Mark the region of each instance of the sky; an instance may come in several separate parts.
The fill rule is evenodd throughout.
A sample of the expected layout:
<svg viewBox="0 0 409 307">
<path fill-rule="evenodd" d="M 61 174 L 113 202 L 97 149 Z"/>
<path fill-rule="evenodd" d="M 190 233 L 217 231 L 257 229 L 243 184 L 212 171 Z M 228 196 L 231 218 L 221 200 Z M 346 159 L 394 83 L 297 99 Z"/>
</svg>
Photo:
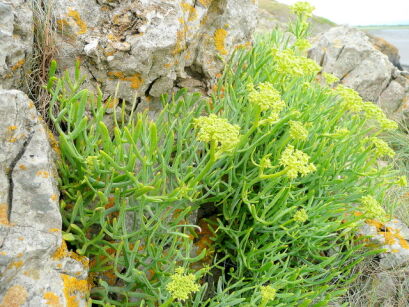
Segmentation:
<svg viewBox="0 0 409 307">
<path fill-rule="evenodd" d="M 409 25 L 409 0 L 308 0 L 316 9 L 313 14 L 327 18 L 334 22 L 339 24 L 360 25 L 379 25 L 402 24 Z M 289 4 L 297 3 L 297 0 L 277 0 L 282 3 Z"/>
</svg>

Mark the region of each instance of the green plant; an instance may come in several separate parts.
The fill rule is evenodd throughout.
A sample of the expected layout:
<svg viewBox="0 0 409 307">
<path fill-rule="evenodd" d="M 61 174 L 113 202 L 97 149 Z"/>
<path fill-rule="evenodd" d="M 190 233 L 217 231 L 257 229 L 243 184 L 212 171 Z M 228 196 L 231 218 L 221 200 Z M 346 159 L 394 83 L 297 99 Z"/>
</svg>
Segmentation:
<svg viewBox="0 0 409 307">
<path fill-rule="evenodd" d="M 341 86 L 333 87 L 337 79 L 325 76 L 330 84 L 319 82 L 319 66 L 303 56 L 304 44 L 289 45 L 287 35 L 275 30 L 271 35 L 260 37 L 251 49 L 238 49 L 228 63 L 210 100 L 182 90 L 170 99 L 164 97 L 163 110 L 153 122 L 144 114 L 126 114 L 124 105 L 115 106 L 112 121 L 105 116 L 107 105 L 102 102 L 102 93 L 94 95 L 87 90 L 80 90 L 82 82 L 78 63 L 74 76 L 64 74 L 61 78 L 55 77 L 56 63 L 51 66 L 48 89 L 51 94 L 50 115 L 59 135 L 62 158 L 59 165 L 62 192 L 64 196 L 61 206 L 65 228 L 64 238 L 81 254 L 91 258 L 91 275 L 96 277 L 90 300 L 95 304 L 125 306 L 325 306 L 331 300 L 341 295 L 354 277 L 350 270 L 365 257 L 379 251 L 364 251 L 364 242 L 355 235 L 356 228 L 367 218 L 387 218 L 386 213 L 378 210 L 387 190 L 396 183 L 396 175 L 390 166 L 380 166 L 378 159 L 393 153 L 385 142 L 377 138 L 381 132 L 395 128 L 396 124 L 388 119 L 378 107 L 362 100 L 356 92 Z M 215 236 L 204 250 L 196 246 L 196 221 L 190 217 L 198 207 L 214 206 L 217 210 L 216 220 L 208 219 Z M 306 26 L 294 24 L 291 28 L 298 40 L 305 39 Z M 203 261 L 212 249 L 215 253 L 212 266 L 208 268 Z M 186 281 L 190 286 L 178 292 L 177 281 Z M 301 9 L 298 24 L 306 21 Z M 204 282 L 214 273 L 215 283 Z M 117 102 L 113 97 L 108 104 Z"/>
</svg>

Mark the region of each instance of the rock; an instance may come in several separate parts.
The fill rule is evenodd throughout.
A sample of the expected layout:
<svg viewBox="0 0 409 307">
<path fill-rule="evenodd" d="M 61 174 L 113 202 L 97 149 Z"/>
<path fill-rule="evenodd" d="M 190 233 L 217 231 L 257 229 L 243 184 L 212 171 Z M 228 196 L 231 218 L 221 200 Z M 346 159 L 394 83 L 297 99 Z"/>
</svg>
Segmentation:
<svg viewBox="0 0 409 307">
<path fill-rule="evenodd" d="M 21 0 L 0 0 L 0 51 L 0 89 L 22 88 L 23 84 L 23 78 L 26 71 L 26 65 L 32 53 L 33 37 L 33 15 L 31 9 L 31 5 L 29 1 Z"/>
<path fill-rule="evenodd" d="M 402 71 L 402 67 L 400 63 L 400 57 L 398 48 L 393 45 L 384 39 L 367 33 L 365 34 L 369 37 L 370 41 L 375 48 L 387 56 L 390 62 L 396 67 Z"/>
<path fill-rule="evenodd" d="M 223 61 L 236 46 L 250 41 L 256 22 L 256 6 L 253 1 L 243 0 L 200 0 L 196 1 L 152 0 L 105 1 L 55 0 L 54 12 L 59 30 L 57 37 L 59 52 L 57 57 L 61 70 L 72 68 L 74 58 L 81 58 L 83 72 L 91 86 L 99 86 L 106 95 L 114 95 L 118 82 L 121 84 L 118 97 L 131 103 L 136 95 L 141 99 L 140 106 L 150 107 L 154 101 L 146 98 L 157 97 L 164 93 L 172 91 L 177 84 L 177 79 L 193 78 L 204 82 L 207 88 L 223 67 Z"/>
<path fill-rule="evenodd" d="M 367 220 L 365 225 L 360 229 L 360 234 L 364 236 L 369 236 L 370 244 L 374 244 L 385 250 L 385 252 L 381 253 L 379 264 L 381 269 L 391 269 L 401 267 L 409 267 L 409 228 L 398 219 L 394 219 L 385 223 L 373 220 Z"/>
<path fill-rule="evenodd" d="M 309 51 L 309 57 L 313 59 L 322 66 L 324 72 L 332 73 L 339 78 L 341 83 L 348 87 L 355 89 L 365 100 L 374 102 L 380 105 L 388 115 L 396 119 L 402 119 L 408 107 L 409 97 L 409 79 L 390 62 L 387 56 L 375 48 L 366 34 L 356 29 L 344 26 L 333 28 L 326 32 L 316 37 L 312 47 Z"/>
<path fill-rule="evenodd" d="M 0 145 L 2 149 L 0 153 L 0 306 L 40 306 L 53 303 L 57 306 L 70 306 L 70 302 L 76 302 L 81 306 L 86 306 L 85 297 L 88 286 L 87 281 L 86 259 L 67 251 L 62 238 L 61 227 L 62 223 L 58 205 L 59 193 L 57 186 L 57 174 L 54 163 L 55 154 L 49 143 L 46 130 L 33 104 L 24 93 L 16 90 L 0 90 Z"/>
</svg>

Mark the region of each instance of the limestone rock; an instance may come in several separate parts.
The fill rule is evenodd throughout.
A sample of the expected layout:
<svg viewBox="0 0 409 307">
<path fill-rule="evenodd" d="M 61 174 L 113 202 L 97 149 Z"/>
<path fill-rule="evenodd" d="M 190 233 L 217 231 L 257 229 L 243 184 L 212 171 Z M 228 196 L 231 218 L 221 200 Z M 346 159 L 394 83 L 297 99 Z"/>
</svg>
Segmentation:
<svg viewBox="0 0 409 307">
<path fill-rule="evenodd" d="M 26 72 L 26 65 L 32 53 L 33 37 L 33 16 L 30 1 L 20 0 L 0 0 L 0 75 L 0 89 L 22 88 L 23 77 Z"/>
<path fill-rule="evenodd" d="M 385 249 L 385 252 L 380 254 L 380 267 L 383 269 L 389 269 L 401 267 L 409 267 L 409 228 L 399 220 L 395 219 L 385 223 L 372 220 L 368 220 L 365 225 L 361 229 L 359 234 L 370 237 L 370 241 L 381 248 Z"/>
<path fill-rule="evenodd" d="M 85 292 L 88 286 L 86 280 L 87 272 L 85 268 L 87 260 L 67 251 L 62 238 L 61 227 L 62 223 L 58 205 L 59 193 L 57 186 L 57 174 L 54 163 L 54 154 L 47 137 L 47 132 L 33 104 L 24 93 L 16 90 L 0 90 L 0 145 L 1 149 L 0 154 L 0 306 L 42 306 L 50 302 L 68 307 L 69 302 L 76 302 L 81 306 L 85 306 Z"/>
<path fill-rule="evenodd" d="M 375 48 L 380 51 L 384 54 L 388 56 L 389 61 L 396 67 L 401 70 L 402 70 L 402 68 L 400 62 L 400 57 L 398 48 L 393 45 L 384 39 L 367 33 L 365 34 L 369 37 L 370 41 Z"/>
<path fill-rule="evenodd" d="M 326 32 L 316 37 L 312 47 L 309 51 L 309 57 L 313 59 L 323 67 L 323 71 L 333 74 L 338 77 L 345 86 L 355 89 L 364 99 L 378 104 L 392 117 L 399 119 L 403 118 L 409 103 L 409 80 L 405 73 L 399 70 L 391 63 L 386 55 L 374 47 L 369 38 L 366 34 L 358 30 L 344 26 L 333 28 Z"/>
<path fill-rule="evenodd" d="M 209 85 L 216 74 L 222 70 L 224 58 L 238 45 L 249 41 L 256 23 L 256 4 L 248 0 L 222 0 L 218 1 L 206 0 L 193 1 L 155 0 L 100 1 L 65 0 L 56 0 L 53 10 L 59 30 L 57 41 L 59 48 L 58 60 L 61 70 L 72 68 L 74 59 L 81 58 L 84 74 L 88 76 L 89 85 L 100 87 L 105 95 L 114 95 L 118 81 L 121 85 L 118 93 L 118 97 L 130 102 L 137 96 L 142 105 L 149 106 L 149 96 L 156 97 L 163 93 L 171 91 L 177 85 L 177 81 L 192 78 L 203 81 Z"/>
</svg>

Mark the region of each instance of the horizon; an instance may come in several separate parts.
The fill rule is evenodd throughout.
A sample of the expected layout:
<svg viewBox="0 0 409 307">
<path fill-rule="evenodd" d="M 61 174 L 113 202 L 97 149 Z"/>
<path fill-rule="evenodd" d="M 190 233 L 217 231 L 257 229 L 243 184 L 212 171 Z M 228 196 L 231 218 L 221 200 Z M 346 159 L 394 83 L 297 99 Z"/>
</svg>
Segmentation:
<svg viewBox="0 0 409 307">
<path fill-rule="evenodd" d="M 332 0 L 311 0 L 307 1 L 316 8 L 314 14 L 328 19 L 339 24 L 347 24 L 353 26 L 390 26 L 394 25 L 409 26 L 409 19 L 407 13 L 409 10 L 409 0 L 390 0 L 386 3 L 381 0 L 346 0 L 340 1 Z M 277 0 L 278 2 L 291 5 L 299 1 L 297 0 Z M 362 14 L 362 12 L 367 12 L 371 12 Z"/>
</svg>

